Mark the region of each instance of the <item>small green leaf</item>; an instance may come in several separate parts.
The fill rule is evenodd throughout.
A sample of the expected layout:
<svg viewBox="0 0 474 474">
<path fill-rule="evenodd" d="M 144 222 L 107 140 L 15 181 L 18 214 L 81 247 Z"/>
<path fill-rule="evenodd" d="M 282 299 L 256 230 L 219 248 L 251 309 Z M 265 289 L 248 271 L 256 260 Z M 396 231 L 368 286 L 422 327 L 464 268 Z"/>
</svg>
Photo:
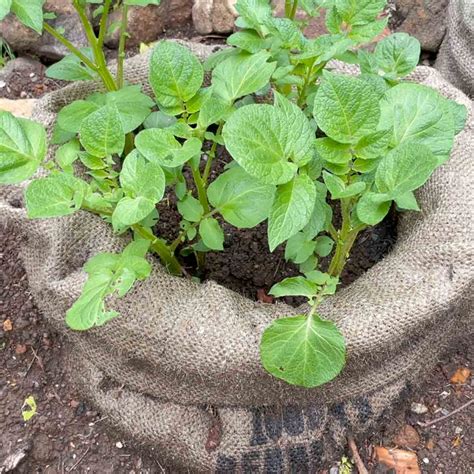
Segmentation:
<svg viewBox="0 0 474 474">
<path fill-rule="evenodd" d="M 62 130 L 73 133 L 78 133 L 82 124 L 83 120 L 100 108 L 96 103 L 91 102 L 84 100 L 77 100 L 66 106 L 61 109 L 57 116 L 57 123 Z"/>
<path fill-rule="evenodd" d="M 359 201 L 356 208 L 357 216 L 360 220 L 360 221 L 369 225 L 375 225 L 382 221 L 390 209 L 391 203 L 391 198 L 386 194 L 381 194 L 373 192 L 368 192 L 363 195 Z"/>
<path fill-rule="evenodd" d="M 410 191 L 406 193 L 399 196 L 395 198 L 395 202 L 398 208 L 405 210 L 408 210 L 419 211 L 420 209 L 417 202 L 416 198 L 413 192 L 411 191 Z"/>
<path fill-rule="evenodd" d="M 322 83 L 316 94 L 314 104 L 314 116 L 319 127 L 332 139 L 342 143 L 355 143 L 362 137 L 375 130 L 379 121 L 380 111 L 378 96 L 369 84 L 359 78 L 325 72 Z"/>
<path fill-rule="evenodd" d="M 332 321 L 323 320 L 317 315 L 311 316 L 299 315 L 276 320 L 266 329 L 262 337 L 260 348 L 262 363 L 265 369 L 273 375 L 291 384 L 312 388 L 328 382 L 337 376 L 345 365 L 345 343 L 342 334 Z"/>
<path fill-rule="evenodd" d="M 66 314 L 66 323 L 71 329 L 80 331 L 87 330 L 95 326 L 100 326 L 119 314 L 114 310 L 108 311 L 105 306 L 106 297 L 116 292 L 120 298 L 125 295 L 133 285 L 135 281 L 144 279 L 151 273 L 151 266 L 145 258 L 150 241 L 139 240 L 131 243 L 125 248 L 122 254 L 102 253 L 91 258 L 84 267 L 89 276 L 80 296 Z"/>
<path fill-rule="evenodd" d="M 37 170 L 46 155 L 46 133 L 44 129 L 40 124 L 26 119 L 16 118 L 9 112 L 0 111 L 0 184 L 16 184 L 32 177 Z"/>
<path fill-rule="evenodd" d="M 285 260 L 290 260 L 297 264 L 301 264 L 307 261 L 314 252 L 316 244 L 314 241 L 308 239 L 306 235 L 302 232 L 298 232 L 287 240 L 285 248 Z"/>
<path fill-rule="evenodd" d="M 184 110 L 184 104 L 196 94 L 202 85 L 204 74 L 202 66 L 198 59 L 192 53 L 189 49 L 173 41 L 159 41 L 154 49 L 150 62 L 150 67 L 149 80 L 157 100 L 160 105 L 171 110 L 177 114 Z"/>
<path fill-rule="evenodd" d="M 208 199 L 212 206 L 219 211 L 226 221 L 239 228 L 251 228 L 256 226 L 268 217 L 272 203 L 275 191 L 275 186 L 263 184 L 259 181 L 248 174 L 241 168 L 237 166 L 226 171 L 217 178 L 208 188 Z"/>
<path fill-rule="evenodd" d="M 363 25 L 370 22 L 373 22 L 383 10 L 387 2 L 386 0 L 335 0 L 335 5 L 337 12 L 345 23 L 351 25 Z"/>
<path fill-rule="evenodd" d="M 123 150 L 125 142 L 125 137 L 121 119 L 117 107 L 110 105 L 106 105 L 89 115 L 82 121 L 80 129 L 80 141 L 86 151 L 95 156 L 99 157 L 103 157 L 114 154 L 121 154 Z"/>
<path fill-rule="evenodd" d="M 271 253 L 280 244 L 291 237 L 299 231 L 304 228 L 310 219 L 315 204 L 316 194 L 316 189 L 314 184 L 307 175 L 297 175 L 292 181 L 278 187 L 269 217 L 268 226 L 268 240 Z"/>
<path fill-rule="evenodd" d="M 267 41 L 256 32 L 252 30 L 245 30 L 234 33 L 227 38 L 227 44 L 237 47 L 243 50 L 254 54 L 266 48 Z"/>
<path fill-rule="evenodd" d="M 213 72 L 212 81 L 215 94 L 219 95 L 223 100 L 230 104 L 240 97 L 256 92 L 267 84 L 276 67 L 276 62 L 269 63 L 270 53 L 262 51 L 256 54 L 248 54 L 243 52 L 238 55 L 231 56 L 216 66 Z"/>
<path fill-rule="evenodd" d="M 209 249 L 216 250 L 223 250 L 224 236 L 223 230 L 220 226 L 218 221 L 213 218 L 209 217 L 202 220 L 199 226 L 199 233 L 204 243 Z"/>
<path fill-rule="evenodd" d="M 365 190 L 366 186 L 364 182 L 359 181 L 346 186 L 342 179 L 336 176 L 325 171 L 323 171 L 323 178 L 326 185 L 330 193 L 333 200 L 337 199 L 341 199 L 351 197 L 360 194 Z"/>
<path fill-rule="evenodd" d="M 112 215 L 112 222 L 114 229 L 119 230 L 124 226 L 131 226 L 145 219 L 155 208 L 155 201 L 143 196 L 132 197 L 126 196 L 119 201 Z"/>
<path fill-rule="evenodd" d="M 12 0 L 11 6 L 11 10 L 24 25 L 34 30 L 39 34 L 42 34 L 43 26 L 43 5 L 45 0 Z"/>
<path fill-rule="evenodd" d="M 317 290 L 317 285 L 314 283 L 301 276 L 287 278 L 276 284 L 270 289 L 269 294 L 276 297 L 293 296 L 304 296 L 311 300 L 316 294 Z"/>
<path fill-rule="evenodd" d="M 53 174 L 45 178 L 35 179 L 30 183 L 25 192 L 26 206 L 29 218 L 46 218 L 57 217 L 71 214 L 77 211 L 80 207 L 83 201 L 88 188 L 87 183 L 67 173 Z"/>
<path fill-rule="evenodd" d="M 78 139 L 74 139 L 59 147 L 56 152 L 56 161 L 61 168 L 68 173 L 72 173 L 73 169 L 72 164 L 78 159 L 80 150 L 80 145 Z"/>
<path fill-rule="evenodd" d="M 396 79 L 404 77 L 411 73 L 415 68 L 419 61 L 421 50 L 420 42 L 416 38 L 411 36 L 406 33 L 395 33 L 383 39 L 378 43 L 374 54 L 374 58 L 377 64 L 379 73 L 383 72 L 386 77 L 390 79 Z"/>
<path fill-rule="evenodd" d="M 316 139 L 315 143 L 316 147 L 316 151 L 318 152 L 322 159 L 331 163 L 344 164 L 351 160 L 352 155 L 350 145 L 337 142 L 328 137 Z"/>
<path fill-rule="evenodd" d="M 29 395 L 25 400 L 22 407 L 22 417 L 24 422 L 25 422 L 29 421 L 32 417 L 36 415 L 37 411 L 37 404 L 33 396 Z"/>
<path fill-rule="evenodd" d="M 354 148 L 354 153 L 358 158 L 367 159 L 375 159 L 385 154 L 386 151 L 391 139 L 392 134 L 392 130 L 379 130 L 379 131 L 371 133 L 361 138 Z"/>
<path fill-rule="evenodd" d="M 204 210 L 200 202 L 190 194 L 188 194 L 180 201 L 178 201 L 177 205 L 179 213 L 188 221 L 193 222 L 199 222 L 204 214 Z"/>
<path fill-rule="evenodd" d="M 330 237 L 326 236 L 321 236 L 316 239 L 316 240 L 315 252 L 321 257 L 325 257 L 329 255 L 331 252 L 333 248 L 334 242 Z"/>
<path fill-rule="evenodd" d="M 80 59 L 75 54 L 69 54 L 59 61 L 48 67 L 46 71 L 46 76 L 55 79 L 69 81 L 80 81 L 93 80 L 98 77 L 97 73 L 82 63 Z M 92 60 L 93 60 L 92 48 L 81 48 L 80 51 L 87 57 Z"/>
<path fill-rule="evenodd" d="M 0 21 L 2 21 L 8 13 L 10 13 L 11 6 L 12 4 L 12 0 L 0 0 Z"/>
<path fill-rule="evenodd" d="M 272 17 L 272 11 L 270 3 L 266 0 L 238 0 L 235 6 L 236 9 L 240 15 L 239 19 L 240 23 L 238 26 L 242 28 L 251 28 L 256 30 L 261 33 L 266 33 L 268 30 L 263 25 Z"/>
</svg>

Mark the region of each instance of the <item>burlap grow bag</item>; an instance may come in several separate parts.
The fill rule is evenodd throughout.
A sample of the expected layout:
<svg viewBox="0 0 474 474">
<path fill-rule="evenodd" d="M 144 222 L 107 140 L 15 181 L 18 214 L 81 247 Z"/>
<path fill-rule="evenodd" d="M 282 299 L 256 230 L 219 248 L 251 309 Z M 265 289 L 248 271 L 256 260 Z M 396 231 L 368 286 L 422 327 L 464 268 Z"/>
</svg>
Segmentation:
<svg viewBox="0 0 474 474">
<path fill-rule="evenodd" d="M 86 259 L 100 251 L 116 251 L 124 246 L 124 239 L 113 235 L 110 226 L 85 211 L 57 220 L 27 221 L 23 209 L 13 202 L 18 193 L 11 191 L 1 206 L 2 216 L 14 220 L 25 236 L 20 245 L 32 292 L 47 321 L 67 337 L 72 377 L 88 399 L 95 404 L 113 428 L 140 443 L 152 447 L 163 461 L 180 469 L 205 472 L 304 472 L 316 470 L 344 444 L 346 432 L 363 433 L 374 426 L 434 364 L 442 352 L 467 332 L 472 303 L 472 283 L 474 275 L 473 236 L 474 124 L 471 102 L 431 68 L 421 67 L 410 77 L 469 107 L 469 122 L 458 138 L 451 158 L 417 194 L 423 212 L 402 214 L 397 241 L 392 253 L 352 284 L 322 305 L 321 312 L 336 321 L 347 339 L 348 359 L 344 374 L 328 385 L 310 390 L 290 386 L 266 374 L 260 363 L 258 345 L 263 330 L 273 319 L 298 312 L 285 304 L 266 305 L 253 302 L 211 281 L 201 285 L 168 275 L 155 259 L 151 278 L 136 285 L 129 296 L 111 303 L 122 315 L 102 327 L 81 334 L 67 330 L 63 316 L 79 294 L 87 276 L 81 269 Z M 91 84 L 76 84 L 44 97 L 37 108 L 36 117 L 50 127 L 58 110 L 71 101 L 88 95 L 95 87 Z M 139 83 L 147 83 L 147 57 L 142 57 L 128 62 L 128 80 Z"/>
</svg>

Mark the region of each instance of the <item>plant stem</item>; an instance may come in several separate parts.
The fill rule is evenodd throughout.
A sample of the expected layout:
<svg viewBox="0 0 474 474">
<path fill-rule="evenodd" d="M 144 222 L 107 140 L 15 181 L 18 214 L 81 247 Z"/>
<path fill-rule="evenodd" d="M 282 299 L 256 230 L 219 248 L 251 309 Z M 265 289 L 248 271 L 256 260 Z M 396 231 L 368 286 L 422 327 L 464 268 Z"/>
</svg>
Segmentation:
<svg viewBox="0 0 474 474">
<path fill-rule="evenodd" d="M 98 41 L 98 46 L 101 50 L 103 47 L 104 41 L 107 29 L 107 23 L 112 0 L 105 0 L 104 3 L 103 10 L 100 22 L 100 25 Z"/>
<path fill-rule="evenodd" d="M 285 15 L 288 19 L 289 17 L 291 12 L 292 6 L 291 0 L 285 0 Z"/>
<path fill-rule="evenodd" d="M 84 64 L 94 71 L 98 72 L 99 68 L 86 56 L 68 40 L 52 27 L 48 23 L 44 22 L 43 25 L 44 30 L 50 34 L 68 49 L 72 53 L 78 57 Z"/>
<path fill-rule="evenodd" d="M 183 270 L 181 266 L 170 247 L 168 247 L 164 241 L 158 238 L 149 230 L 139 225 L 131 226 L 135 232 L 141 237 L 145 239 L 150 241 L 150 249 L 159 256 L 162 262 L 165 266 L 169 273 L 176 275 L 183 275 Z"/>
<path fill-rule="evenodd" d="M 125 48 L 127 35 L 128 13 L 128 5 L 123 3 L 122 10 L 122 17 L 120 31 L 120 35 L 118 55 L 117 73 L 117 77 L 116 81 L 119 89 L 123 87 L 124 79 L 124 70 Z"/>
<path fill-rule="evenodd" d="M 217 146 L 217 142 L 214 141 L 212 146 L 208 154 L 208 157 L 202 178 L 205 187 L 207 187 L 213 160 L 215 159 Z M 218 128 L 216 132 L 216 136 L 221 134 L 223 126 L 222 122 Z"/>
<path fill-rule="evenodd" d="M 290 11 L 289 19 L 293 20 L 295 17 L 298 5 L 298 0 L 294 0 L 293 3 L 292 7 Z"/>
<path fill-rule="evenodd" d="M 197 222 L 192 223 L 187 229 L 181 231 L 177 237 L 171 244 L 169 247 L 172 252 L 174 252 L 185 236 L 189 230 L 195 228 L 199 226 L 202 220 L 206 218 L 211 217 L 217 213 L 218 211 L 219 210 L 215 209 L 214 210 L 202 216 L 202 218 Z"/>
<path fill-rule="evenodd" d="M 198 169 L 191 165 L 192 174 L 197 190 L 198 194 L 198 198 L 204 210 L 204 214 L 208 214 L 210 211 L 209 203 L 208 203 L 206 191 L 204 182 Z"/>
</svg>

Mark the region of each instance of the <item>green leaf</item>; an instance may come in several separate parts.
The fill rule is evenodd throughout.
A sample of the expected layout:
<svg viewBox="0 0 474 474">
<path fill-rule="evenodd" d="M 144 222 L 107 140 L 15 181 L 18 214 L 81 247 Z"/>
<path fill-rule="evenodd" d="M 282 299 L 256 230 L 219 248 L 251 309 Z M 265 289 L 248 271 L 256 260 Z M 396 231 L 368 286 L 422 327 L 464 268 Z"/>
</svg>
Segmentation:
<svg viewBox="0 0 474 474">
<path fill-rule="evenodd" d="M 453 118 L 455 133 L 456 135 L 461 132 L 464 128 L 466 124 L 467 118 L 467 108 L 463 105 L 458 103 L 453 100 L 445 99 L 445 106 L 450 112 Z"/>
<path fill-rule="evenodd" d="M 136 150 L 133 150 L 124 160 L 120 174 L 120 182 L 126 195 L 133 198 L 142 196 L 156 203 L 162 199 L 165 189 L 165 176 L 163 171 L 160 166 L 152 162 L 147 162 L 143 156 Z"/>
<path fill-rule="evenodd" d="M 124 4 L 129 5 L 143 7 L 150 5 L 154 5 L 156 6 L 160 5 L 161 1 L 162 0 L 124 0 Z"/>
<path fill-rule="evenodd" d="M 424 184 L 438 165 L 438 160 L 428 147 L 414 143 L 404 143 L 389 152 L 379 163 L 375 177 L 375 183 L 379 192 L 388 194 L 394 198 L 405 194 L 418 188 Z"/>
<path fill-rule="evenodd" d="M 95 103 L 84 100 L 77 100 L 66 106 L 61 109 L 57 116 L 57 123 L 62 130 L 73 133 L 78 133 L 81 127 L 82 121 L 101 107 Z"/>
<path fill-rule="evenodd" d="M 191 159 L 200 155 L 201 151 L 202 143 L 199 139 L 194 137 L 186 140 L 182 146 L 168 129 L 145 129 L 136 136 L 135 145 L 139 152 L 149 160 L 162 166 L 169 167 L 176 167 L 182 165 Z"/>
<path fill-rule="evenodd" d="M 243 167 L 246 172 L 267 184 L 282 184 L 291 180 L 295 174 L 298 167 L 297 163 L 307 163 L 311 157 L 313 136 L 309 125 L 307 126 L 300 120 L 290 120 L 291 114 L 281 108 L 265 104 L 253 104 L 240 108 L 230 116 L 223 128 L 223 135 L 226 147 L 234 159 Z"/>
<path fill-rule="evenodd" d="M 217 220 L 211 217 L 209 217 L 202 220 L 199 226 L 199 233 L 204 243 L 209 249 L 216 250 L 223 250 L 224 237 L 224 233 Z"/>
<path fill-rule="evenodd" d="M 297 264 L 302 264 L 310 258 L 314 252 L 316 244 L 315 242 L 307 238 L 307 237 L 303 232 L 299 232 L 294 235 L 288 239 L 285 248 L 285 260 L 290 260 Z"/>
<path fill-rule="evenodd" d="M 45 0 L 12 0 L 11 10 L 24 25 L 34 30 L 39 34 L 42 34 L 43 26 L 43 5 Z"/>
<path fill-rule="evenodd" d="M 297 175 L 292 181 L 278 187 L 271 210 L 268 223 L 268 240 L 271 253 L 280 244 L 304 228 L 310 219 L 315 204 L 316 194 L 316 189 L 312 180 L 306 175 Z"/>
<path fill-rule="evenodd" d="M 369 134 L 361 138 L 354 148 L 354 153 L 358 158 L 367 159 L 374 159 L 378 158 L 386 153 L 389 144 L 392 136 L 392 130 L 381 130 Z"/>
<path fill-rule="evenodd" d="M 22 407 L 22 417 L 24 422 L 25 422 L 29 421 L 32 417 L 36 415 L 37 411 L 37 404 L 33 396 L 29 395 L 25 400 Z"/>
<path fill-rule="evenodd" d="M 317 290 L 317 285 L 314 283 L 301 276 L 287 278 L 271 287 L 269 294 L 276 297 L 293 296 L 304 296 L 311 300 L 316 294 Z"/>
<path fill-rule="evenodd" d="M 65 171 L 69 173 L 73 173 L 73 169 L 72 164 L 76 161 L 79 156 L 80 149 L 80 145 L 77 139 L 74 139 L 61 146 L 57 149 L 55 159 L 59 166 Z"/>
<path fill-rule="evenodd" d="M 66 314 L 66 323 L 72 330 L 87 330 L 95 326 L 100 326 L 119 314 L 115 311 L 106 309 L 105 302 L 106 297 L 116 292 L 120 298 L 125 295 L 137 280 L 144 280 L 151 273 L 151 265 L 144 259 L 150 242 L 141 240 L 130 243 L 124 250 L 122 254 L 102 253 L 91 258 L 84 267 L 89 276 L 81 295 Z"/>
<path fill-rule="evenodd" d="M 267 29 L 263 25 L 271 18 L 272 14 L 271 6 L 268 0 L 238 0 L 234 7 L 240 15 L 240 23 L 238 26 L 242 28 L 252 28 L 262 33 L 266 33 Z"/>
<path fill-rule="evenodd" d="M 331 252 L 333 248 L 334 244 L 334 242 L 330 237 L 326 236 L 321 236 L 316 239 L 316 244 L 315 251 L 320 257 L 324 257 L 328 256 Z"/>
<path fill-rule="evenodd" d="M 125 137 L 121 119 L 117 107 L 110 105 L 106 105 L 89 115 L 82 121 L 80 129 L 80 141 L 86 151 L 97 157 L 103 157 L 114 154 L 121 154 L 123 150 L 125 142 Z"/>
<path fill-rule="evenodd" d="M 390 89 L 381 102 L 381 115 L 378 129 L 394 129 L 390 145 L 394 147 L 404 142 L 413 142 L 427 146 L 438 158 L 440 164 L 449 157 L 454 141 L 455 132 L 454 119 L 444 98 L 431 88 L 422 85 L 410 83 L 402 83 Z"/>
<path fill-rule="evenodd" d="M 69 54 L 59 61 L 48 67 L 46 71 L 46 76 L 55 79 L 70 81 L 80 81 L 93 80 L 98 77 L 97 73 L 82 63 L 80 59 L 75 54 Z M 92 48 L 80 48 L 81 52 L 90 59 L 93 60 Z"/>
<path fill-rule="evenodd" d="M 391 203 L 391 198 L 386 194 L 381 194 L 373 192 L 369 192 L 364 194 L 358 202 L 356 210 L 357 216 L 360 220 L 360 221 L 369 225 L 375 225 L 382 221 L 390 209 Z"/>
<path fill-rule="evenodd" d="M 26 119 L 16 118 L 9 112 L 0 111 L 0 184 L 16 184 L 32 177 L 37 170 L 46 155 L 46 133 L 44 129 L 40 124 Z"/>
<path fill-rule="evenodd" d="M 117 91 L 107 93 L 106 97 L 107 103 L 116 106 L 122 122 L 123 132 L 126 134 L 133 131 L 141 125 L 149 115 L 154 104 L 151 98 L 142 92 L 141 91 L 141 86 L 137 85 L 127 86 Z"/>
<path fill-rule="evenodd" d="M 48 218 L 64 216 L 76 212 L 81 206 L 88 188 L 87 183 L 67 173 L 53 174 L 45 178 L 35 179 L 30 183 L 25 192 L 26 206 L 29 218 Z"/>
<path fill-rule="evenodd" d="M 398 196 L 395 199 L 396 204 L 398 208 L 405 210 L 410 210 L 419 211 L 420 209 L 417 202 L 416 198 L 413 192 L 411 191 L 410 191 L 406 193 Z"/>
<path fill-rule="evenodd" d="M 202 85 L 204 74 L 202 66 L 198 59 L 193 55 L 189 49 L 175 42 L 169 41 L 161 41 L 157 43 L 152 55 L 150 62 L 150 67 L 149 80 L 155 95 L 158 103 L 162 106 L 173 111 L 173 115 L 181 113 L 184 109 L 184 104 L 196 94 Z"/>
<path fill-rule="evenodd" d="M 355 182 L 347 186 L 342 179 L 336 176 L 325 171 L 323 171 L 323 178 L 326 185 L 330 193 L 333 200 L 337 199 L 341 199 L 351 197 L 360 194 L 365 190 L 366 186 L 365 182 Z"/>
<path fill-rule="evenodd" d="M 188 221 L 193 222 L 199 222 L 204 214 L 204 210 L 201 204 L 198 199 L 194 198 L 191 194 L 187 194 L 181 201 L 178 201 L 177 205 L 179 213 Z"/>
<path fill-rule="evenodd" d="M 254 227 L 263 221 L 268 217 L 272 203 L 275 191 L 275 186 L 271 185 L 263 184 L 259 181 L 245 172 L 242 168 L 235 166 L 222 174 L 214 181 L 209 186 L 207 193 L 210 204 L 217 209 L 226 221 L 239 228 L 250 228 Z"/>
<path fill-rule="evenodd" d="M 388 17 L 384 17 L 384 18 L 377 20 L 371 22 L 363 25 L 353 25 L 348 34 L 348 37 L 357 43 L 368 43 L 377 39 L 384 31 L 387 26 L 388 22 Z"/>
<path fill-rule="evenodd" d="M 349 25 L 363 25 L 370 22 L 373 22 L 378 15 L 382 12 L 386 4 L 386 0 L 335 0 L 335 7 L 342 20 Z"/>
<path fill-rule="evenodd" d="M 369 84 L 357 78 L 344 75 L 340 75 L 324 72 L 323 81 L 316 94 L 313 113 L 319 127 L 331 138 L 342 143 L 356 143 L 360 138 L 376 129 L 380 116 L 380 110 L 378 96 Z"/>
<path fill-rule="evenodd" d="M 299 61 L 315 58 L 315 65 L 326 62 L 343 53 L 355 43 L 343 35 L 322 35 L 306 42 L 303 47 L 303 52 L 293 57 Z"/>
<path fill-rule="evenodd" d="M 416 38 L 411 36 L 406 33 L 395 33 L 380 41 L 377 45 L 374 56 L 378 69 L 384 73 L 387 78 L 394 79 L 405 77 L 413 71 L 418 64 L 421 52 L 421 47 L 420 43 Z"/>
<path fill-rule="evenodd" d="M 276 67 L 276 62 L 269 63 L 270 53 L 263 51 L 256 54 L 248 54 L 243 52 L 238 55 L 231 56 L 216 66 L 213 72 L 212 79 L 212 83 L 214 87 L 214 92 L 225 101 L 230 104 L 240 97 L 256 92 L 265 86 L 269 81 Z"/>
<path fill-rule="evenodd" d="M 156 203 L 153 200 L 143 196 L 132 197 L 126 196 L 119 201 L 112 215 L 112 223 L 115 230 L 120 230 L 124 227 L 133 225 L 145 219 L 155 208 Z"/>
<path fill-rule="evenodd" d="M 245 30 L 234 33 L 227 38 L 227 44 L 237 47 L 243 50 L 254 54 L 266 48 L 267 43 L 259 34 L 252 30 Z"/>
<path fill-rule="evenodd" d="M 274 376 L 292 384 L 310 388 L 318 386 L 328 382 L 337 376 L 345 365 L 345 344 L 343 336 L 333 322 L 324 320 L 317 315 L 311 316 L 300 315 L 276 320 L 265 330 L 261 341 L 260 350 L 263 367 Z"/>
<path fill-rule="evenodd" d="M 337 142 L 328 137 L 318 138 L 315 142 L 316 150 L 323 160 L 327 161 L 331 163 L 342 164 L 346 164 L 352 157 L 351 149 L 350 145 Z"/>
<path fill-rule="evenodd" d="M 205 129 L 210 125 L 218 122 L 226 117 L 233 111 L 233 107 L 231 106 L 221 98 L 217 96 L 211 95 L 203 104 L 199 112 L 198 121 L 198 127 Z"/>
<path fill-rule="evenodd" d="M 4 19 L 7 14 L 10 13 L 11 6 L 12 4 L 12 0 L 0 0 L 0 21 Z"/>
<path fill-rule="evenodd" d="M 144 122 L 144 128 L 166 128 L 170 127 L 176 123 L 177 121 L 176 117 L 172 116 L 166 114 L 161 111 L 155 111 L 148 116 Z"/>
</svg>

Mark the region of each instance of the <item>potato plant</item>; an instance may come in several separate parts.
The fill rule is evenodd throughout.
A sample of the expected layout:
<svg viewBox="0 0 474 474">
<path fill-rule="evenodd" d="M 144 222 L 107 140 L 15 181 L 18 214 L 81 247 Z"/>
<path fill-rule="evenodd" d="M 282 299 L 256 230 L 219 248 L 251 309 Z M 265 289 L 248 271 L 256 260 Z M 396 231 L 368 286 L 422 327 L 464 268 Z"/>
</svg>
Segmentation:
<svg viewBox="0 0 474 474">
<path fill-rule="evenodd" d="M 123 72 L 128 5 L 142 6 L 159 1 L 129 0 L 112 4 L 111 0 L 73 0 L 91 47 L 79 50 L 48 24 L 51 15 L 42 11 L 43 0 L 0 0 L 0 18 L 11 11 L 21 22 L 37 31 L 50 33 L 70 49 L 71 54 L 47 70 L 50 77 L 67 80 L 101 80 L 105 89 L 66 106 L 58 113 L 51 144 L 55 159 L 46 160 L 48 147 L 45 129 L 37 123 L 0 112 L 0 184 L 15 184 L 29 179 L 24 197 L 29 218 L 42 219 L 69 215 L 80 210 L 97 214 L 118 233 L 133 237 L 121 254 L 101 253 L 88 260 L 83 270 L 89 275 L 82 294 L 66 314 L 66 322 L 72 330 L 88 330 L 119 315 L 105 303 L 109 294 L 125 295 L 137 280 L 145 279 L 152 270 L 146 254 L 155 253 L 171 274 L 187 276 L 181 257 L 195 254 L 198 265 L 203 265 L 206 252 L 224 250 L 222 220 L 242 230 L 267 222 L 269 251 L 285 245 L 285 258 L 298 265 L 301 274 L 276 283 L 269 292 L 276 297 L 302 296 L 308 299 L 308 309 L 304 314 L 277 319 L 264 332 L 260 347 L 262 364 L 268 372 L 292 384 L 313 388 L 334 379 L 345 366 L 345 339 L 335 324 L 320 313 L 320 303 L 337 290 L 341 274 L 359 233 L 383 220 L 393 205 L 399 210 L 420 211 L 414 192 L 448 159 L 456 134 L 463 129 L 466 110 L 427 87 L 405 80 L 419 62 L 420 46 L 416 39 L 400 32 L 373 43 L 388 24 L 382 13 L 386 0 L 287 0 L 284 18 L 275 18 L 269 0 L 238 0 L 238 31 L 228 38 L 229 46 L 202 63 L 185 47 L 173 41 L 158 41 L 150 57 L 149 79 L 154 97 L 142 93 L 142 86 L 126 83 Z M 156 233 L 158 218 L 157 203 L 174 192 L 182 219 L 174 241 L 169 242 Z M 122 8 L 120 49 L 115 75 L 107 66 L 102 48 L 111 8 Z M 305 21 L 295 19 L 298 7 L 310 18 L 325 8 L 328 33 L 312 40 L 304 36 Z M 224 147 L 233 159 L 216 179 L 210 180 L 218 148 Z M 361 67 L 358 75 L 341 74 L 333 60 Z M 93 28 L 86 13 L 89 2 L 100 19 L 98 30 Z M 337 226 L 330 203 L 336 201 L 341 215 Z M 321 266 L 321 258 L 331 256 L 329 267 Z M 36 178 L 39 167 L 47 172 Z"/>
</svg>

